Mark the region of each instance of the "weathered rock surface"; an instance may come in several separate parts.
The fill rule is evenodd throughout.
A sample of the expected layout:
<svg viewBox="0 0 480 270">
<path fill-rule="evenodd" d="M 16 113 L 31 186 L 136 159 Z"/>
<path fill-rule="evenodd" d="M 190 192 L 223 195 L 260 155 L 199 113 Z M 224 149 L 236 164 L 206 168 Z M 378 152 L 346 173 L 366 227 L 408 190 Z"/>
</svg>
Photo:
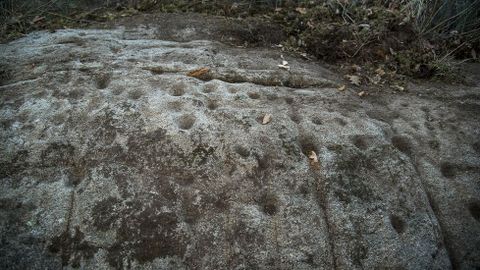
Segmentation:
<svg viewBox="0 0 480 270">
<path fill-rule="evenodd" d="M 108 269 L 474 269 L 480 267 L 480 100 L 479 86 L 453 87 L 410 85 L 409 92 L 401 94 L 380 93 L 362 99 L 354 93 L 335 90 L 341 78 L 317 64 L 285 55 L 292 71 L 278 69 L 282 53 L 276 49 L 231 47 L 214 41 L 200 40 L 194 29 L 186 31 L 181 41 L 158 40 L 161 26 L 131 29 L 99 30 L 62 30 L 54 33 L 38 32 L 0 47 L 1 82 L 0 185 L 0 269 L 56 269 L 61 268 Z M 203 67 L 210 67 L 209 77 L 203 80 L 186 76 L 187 72 Z M 310 165 L 308 156 L 312 150 L 318 154 L 319 163 Z M 261 124 L 264 114 L 272 114 L 271 123 Z"/>
</svg>

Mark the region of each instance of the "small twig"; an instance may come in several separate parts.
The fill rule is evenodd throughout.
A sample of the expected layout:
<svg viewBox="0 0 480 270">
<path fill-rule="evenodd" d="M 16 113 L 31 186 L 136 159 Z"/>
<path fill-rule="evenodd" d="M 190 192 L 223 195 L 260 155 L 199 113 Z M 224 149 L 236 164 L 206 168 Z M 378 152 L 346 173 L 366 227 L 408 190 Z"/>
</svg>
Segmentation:
<svg viewBox="0 0 480 270">
<path fill-rule="evenodd" d="M 348 14 L 346 7 L 338 0 L 337 1 L 337 2 L 340 6 L 342 9 L 342 17 L 346 23 L 348 23 L 346 19 L 345 20 L 345 16 L 352 22 L 350 23 L 355 23 L 355 22 Z"/>
<path fill-rule="evenodd" d="M 480 28 L 475 28 L 477 29 L 473 29 L 459 34 L 461 36 L 467 36 L 472 34 L 473 33 L 480 31 Z M 476 37 L 471 40 L 475 41 L 476 39 L 480 39 L 480 35 L 477 35 Z"/>
<path fill-rule="evenodd" d="M 442 62 L 449 56 L 459 49 L 467 43 L 466 41 L 464 42 L 454 49 L 448 53 L 440 59 L 440 62 Z"/>
<path fill-rule="evenodd" d="M 372 42 L 372 40 L 368 40 L 365 42 L 360 46 L 359 47 L 355 52 L 353 55 L 349 55 L 348 53 L 344 52 L 349 58 L 352 58 L 356 56 L 360 51 L 363 47 Z"/>
<path fill-rule="evenodd" d="M 72 21 L 77 22 L 92 23 L 93 21 L 82 19 L 76 19 L 66 16 L 56 13 L 52 12 L 51 12 L 45 12 L 50 15 L 55 16 L 66 19 L 67 20 L 68 20 Z"/>
</svg>

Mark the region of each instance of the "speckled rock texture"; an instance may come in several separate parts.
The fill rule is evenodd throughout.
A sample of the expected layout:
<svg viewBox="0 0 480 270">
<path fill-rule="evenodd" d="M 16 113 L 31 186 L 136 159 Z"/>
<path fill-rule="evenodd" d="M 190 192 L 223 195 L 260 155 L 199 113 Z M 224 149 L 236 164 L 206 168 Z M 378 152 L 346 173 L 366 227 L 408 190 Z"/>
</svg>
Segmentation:
<svg viewBox="0 0 480 270">
<path fill-rule="evenodd" d="M 410 84 L 407 92 L 393 94 L 387 90 L 361 98 L 352 90 L 340 92 L 336 89 L 343 79 L 314 61 L 303 60 L 270 47 L 242 48 L 225 44 L 207 35 L 202 40 L 194 28 L 180 28 L 181 40 L 161 38 L 162 25 L 142 25 L 103 30 L 60 30 L 54 33 L 38 32 L 0 46 L 0 168 L 0 269 L 405 269 L 478 269 L 480 265 L 480 86 L 448 86 L 440 84 Z M 206 79 L 186 76 L 188 72 L 203 67 L 211 68 Z M 289 63 L 290 71 L 279 68 L 282 53 Z M 317 152 L 319 162 L 311 164 L 308 155 Z M 273 115 L 269 124 L 261 124 L 265 113 Z"/>
</svg>

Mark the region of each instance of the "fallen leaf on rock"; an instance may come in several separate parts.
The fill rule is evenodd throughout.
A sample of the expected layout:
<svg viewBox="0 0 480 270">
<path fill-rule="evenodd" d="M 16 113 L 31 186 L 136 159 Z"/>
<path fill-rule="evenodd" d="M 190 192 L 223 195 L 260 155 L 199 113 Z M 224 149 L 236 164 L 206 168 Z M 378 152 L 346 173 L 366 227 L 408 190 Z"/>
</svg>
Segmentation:
<svg viewBox="0 0 480 270">
<path fill-rule="evenodd" d="M 191 71 L 187 73 L 187 76 L 194 77 L 200 79 L 204 77 L 210 70 L 208 67 L 205 67 L 201 68 Z"/>
<path fill-rule="evenodd" d="M 306 8 L 298 7 L 295 9 L 298 13 L 302 14 L 306 14 L 307 12 Z"/>
<path fill-rule="evenodd" d="M 359 76 L 353 75 L 346 75 L 346 76 L 349 80 L 351 84 L 358 86 L 360 86 L 361 78 Z"/>
<path fill-rule="evenodd" d="M 283 60 L 282 63 L 283 64 L 278 65 L 278 67 L 286 70 L 290 70 L 290 66 L 289 66 L 287 61 Z"/>
<path fill-rule="evenodd" d="M 263 116 L 262 124 L 265 125 L 269 123 L 270 121 L 271 123 L 272 115 L 270 114 L 265 114 L 264 118 Z"/>
<path fill-rule="evenodd" d="M 309 157 L 311 163 L 318 163 L 318 158 L 317 154 L 313 151 L 311 151 Z"/>
<path fill-rule="evenodd" d="M 338 87 L 337 90 L 340 91 L 344 91 L 346 89 L 346 85 L 342 85 Z"/>
<path fill-rule="evenodd" d="M 362 91 L 358 93 L 359 98 L 360 97 L 363 97 L 367 95 L 368 94 L 364 91 Z"/>
<path fill-rule="evenodd" d="M 308 155 L 309 161 L 309 163 L 312 168 L 316 170 L 320 170 L 320 165 L 319 163 L 317 154 L 313 151 L 311 151 L 309 157 Z"/>
</svg>

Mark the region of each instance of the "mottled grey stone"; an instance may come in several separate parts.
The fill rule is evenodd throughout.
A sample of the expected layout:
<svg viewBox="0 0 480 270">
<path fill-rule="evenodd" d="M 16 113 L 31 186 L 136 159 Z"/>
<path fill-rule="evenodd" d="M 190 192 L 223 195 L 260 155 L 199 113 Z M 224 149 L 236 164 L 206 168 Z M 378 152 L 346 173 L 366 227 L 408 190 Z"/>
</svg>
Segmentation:
<svg viewBox="0 0 480 270">
<path fill-rule="evenodd" d="M 480 159 L 478 149 L 480 133 L 478 86 L 446 88 L 414 83 L 405 94 L 395 94 L 387 91 L 360 98 L 352 89 L 341 93 L 336 88 L 342 77 L 313 62 L 270 48 L 240 48 L 198 38 L 169 41 L 154 38 L 155 28 L 119 28 L 109 30 L 60 30 L 54 33 L 38 32 L 0 46 L 1 85 L 0 180 L 0 269 L 57 269 L 61 267 L 91 269 L 472 269 L 480 267 L 480 186 Z M 188 72 L 202 67 L 210 67 L 209 77 L 203 80 L 186 76 Z M 278 69 L 282 54 L 289 63 L 292 71 Z M 307 154 L 317 152 L 319 163 L 311 167 Z M 268 112 L 273 120 L 264 126 L 261 121 Z"/>
</svg>

